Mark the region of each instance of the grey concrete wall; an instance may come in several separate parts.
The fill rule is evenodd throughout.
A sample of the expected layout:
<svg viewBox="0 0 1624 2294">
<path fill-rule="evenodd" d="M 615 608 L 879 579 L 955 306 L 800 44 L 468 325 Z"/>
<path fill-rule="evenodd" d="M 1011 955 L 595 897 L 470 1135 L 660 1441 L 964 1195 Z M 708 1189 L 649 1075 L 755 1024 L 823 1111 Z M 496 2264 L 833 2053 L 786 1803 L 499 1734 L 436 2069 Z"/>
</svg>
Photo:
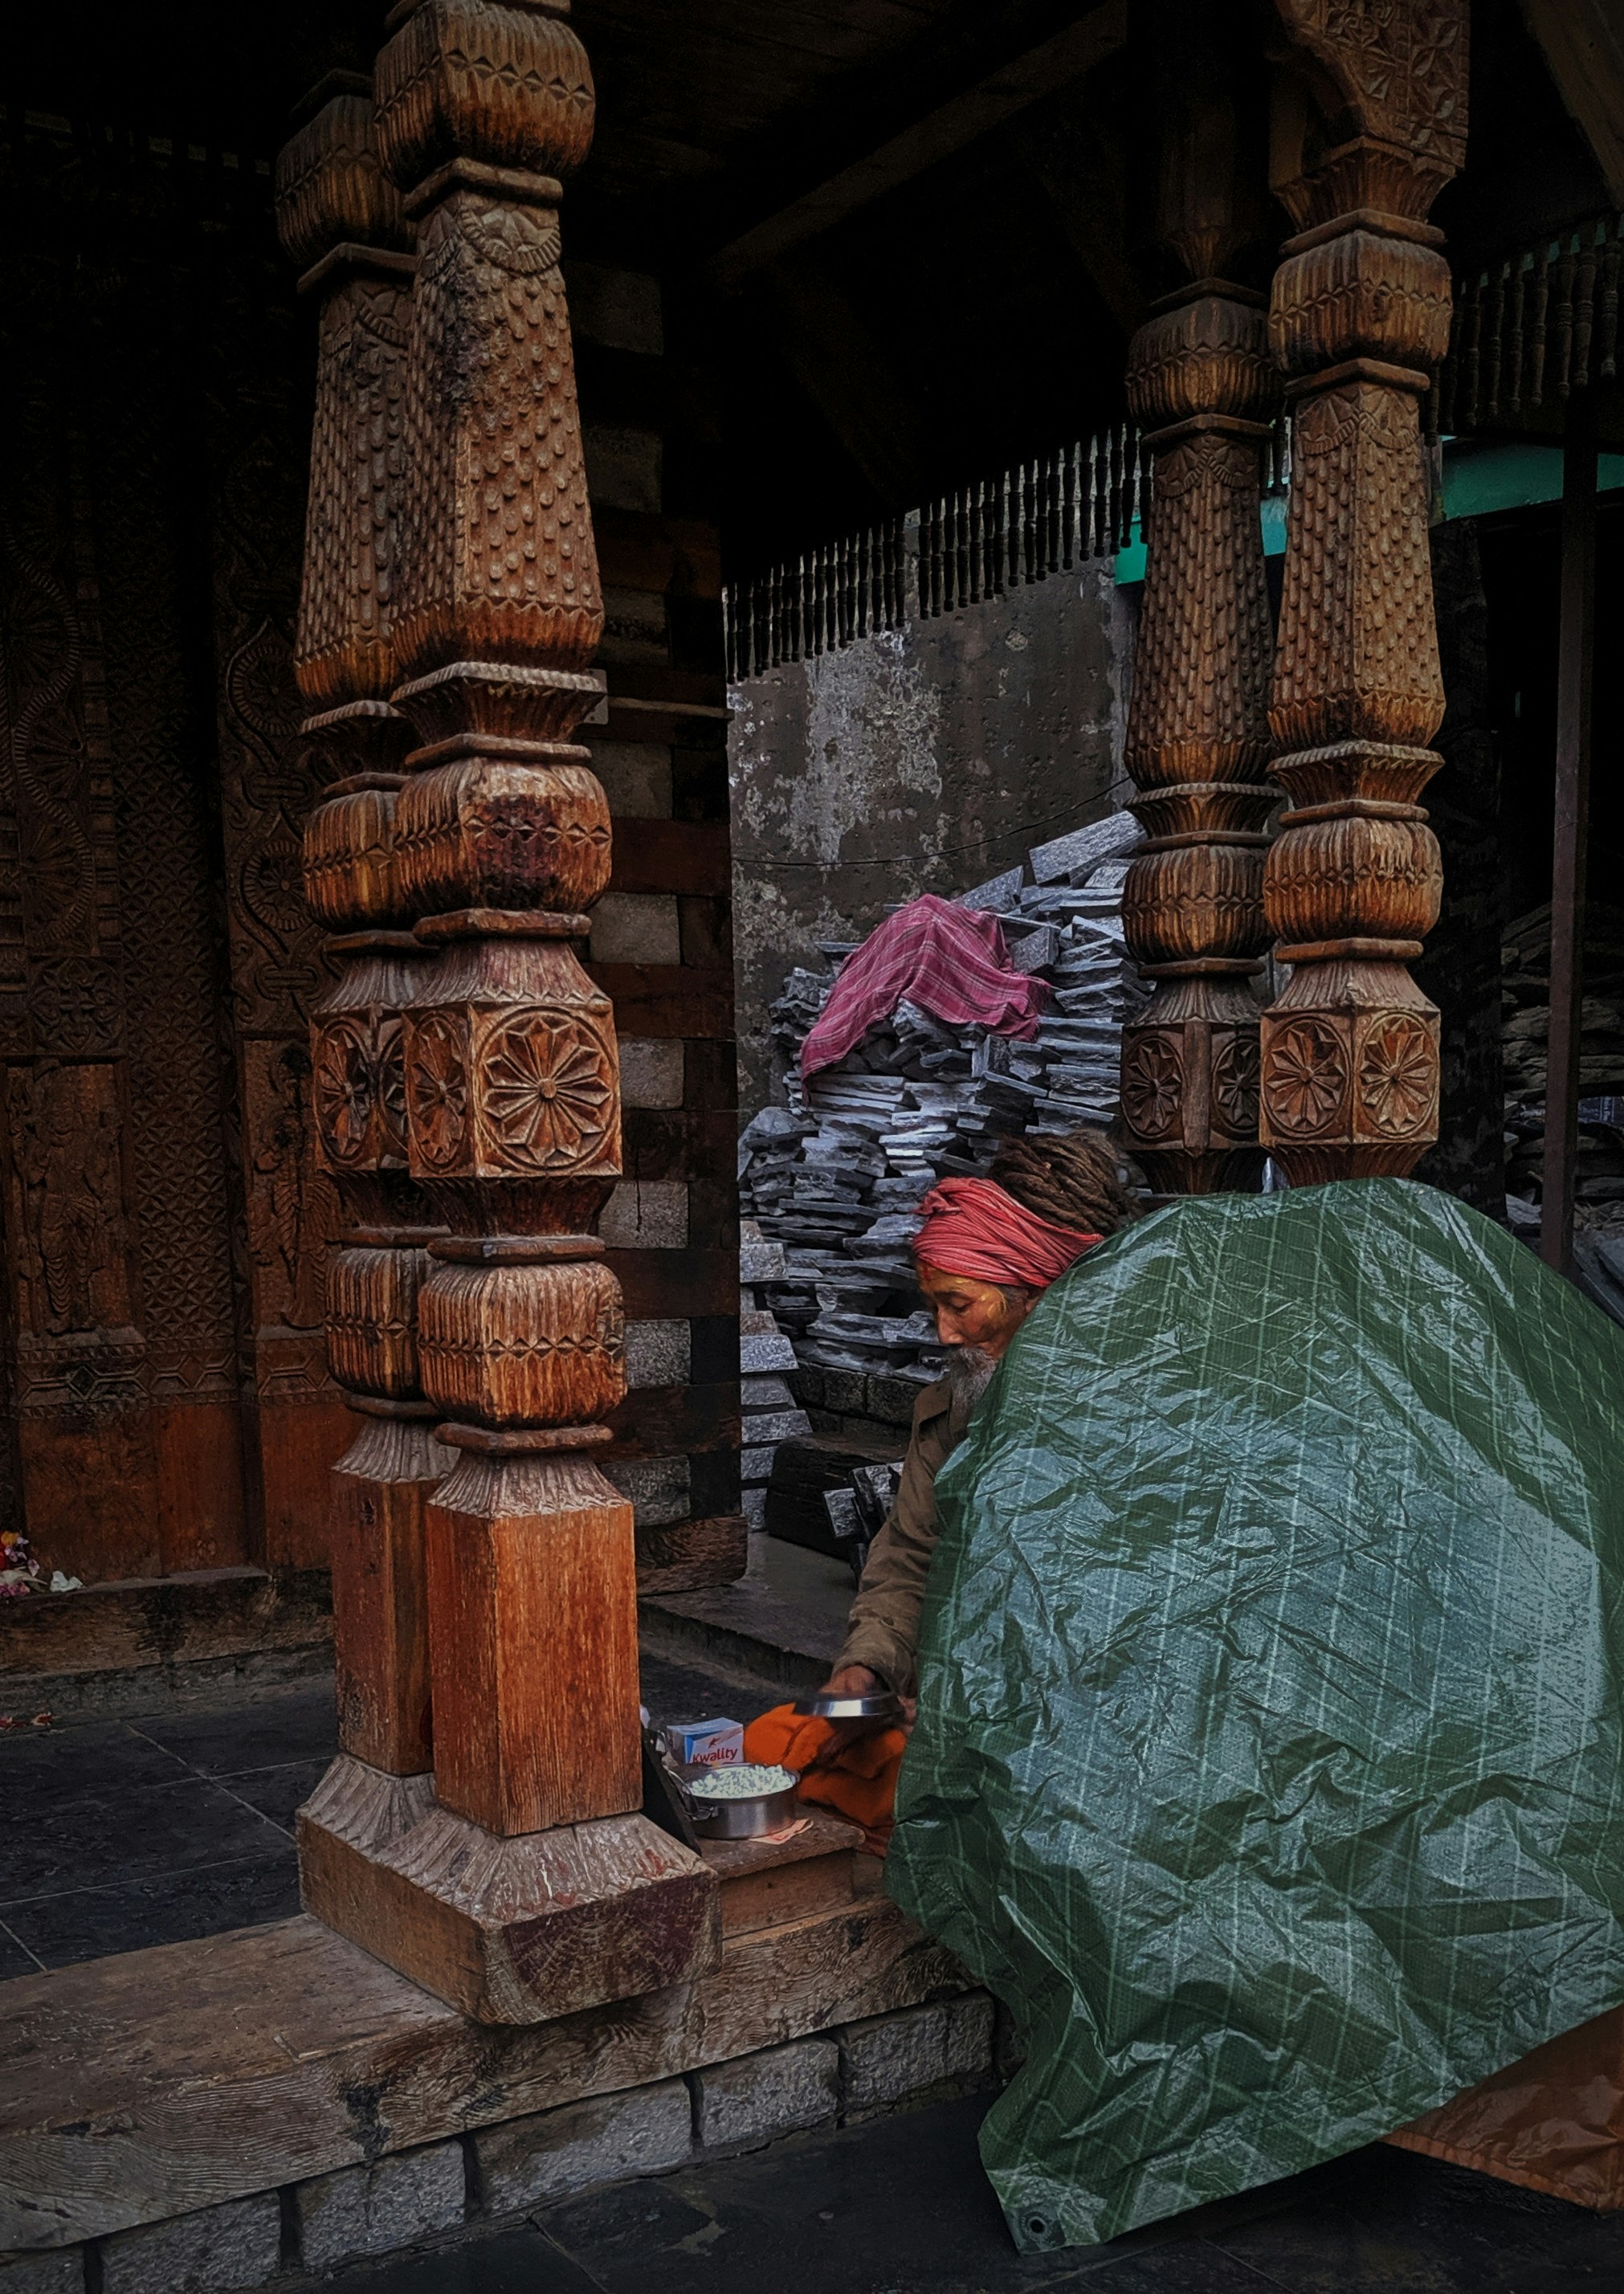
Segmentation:
<svg viewBox="0 0 1624 2294">
<path fill-rule="evenodd" d="M 1133 613 L 1130 595 L 1116 589 L 1108 564 L 1091 564 L 998 599 L 862 640 L 848 648 L 746 680 L 730 690 L 735 946 L 742 1120 L 773 1096 L 767 1013 L 786 973 L 821 940 L 858 938 L 881 918 L 887 905 L 926 891 L 951 896 L 1017 863 L 1030 847 L 1097 818 L 1118 801 Z"/>
</svg>

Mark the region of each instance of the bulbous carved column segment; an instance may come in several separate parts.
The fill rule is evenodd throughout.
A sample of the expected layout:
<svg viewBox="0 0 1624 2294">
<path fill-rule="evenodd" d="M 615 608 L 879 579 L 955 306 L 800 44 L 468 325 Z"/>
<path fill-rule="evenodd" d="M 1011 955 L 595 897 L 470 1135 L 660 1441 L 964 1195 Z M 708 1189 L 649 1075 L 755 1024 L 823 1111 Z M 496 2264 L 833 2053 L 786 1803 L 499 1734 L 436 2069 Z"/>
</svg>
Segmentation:
<svg viewBox="0 0 1624 2294">
<path fill-rule="evenodd" d="M 590 1459 L 625 1388 L 621 1293 L 592 1227 L 621 1169 L 614 1014 L 576 954 L 611 865 L 608 805 L 572 733 L 603 693 L 586 670 L 603 624 L 559 256 L 559 177 L 585 158 L 592 126 L 591 76 L 561 6 L 402 0 L 377 68 L 379 153 L 418 235 L 404 377 L 402 484 L 392 598 L 393 704 L 416 736 L 397 783 L 348 781 L 312 842 L 313 891 L 329 912 L 339 878 L 368 906 L 369 973 L 322 1014 L 333 1163 L 369 1155 L 415 1189 L 443 1224 L 415 1269 L 415 1369 L 451 1469 L 425 1508 L 427 1624 L 434 1729 L 433 1802 L 405 1831 L 379 1825 L 368 1783 L 340 1763 L 304 1816 L 306 1901 L 380 1956 L 477 2018 L 526 2022 L 685 1980 L 714 1965 L 719 1943 L 710 1875 L 642 1817 L 632 1509 Z M 391 1375 L 401 1285 L 386 1285 L 358 1247 L 337 1289 L 347 1360 L 376 1380 Z M 418 973 L 397 1033 L 386 1038 L 377 971 L 406 957 L 394 926 L 410 915 Z"/>
<path fill-rule="evenodd" d="M 1126 943 L 1154 986 L 1150 1003 L 1125 1032 L 1121 1102 L 1131 1149 L 1158 1191 L 1184 1194 L 1255 1182 L 1262 1165 L 1256 1143 L 1257 1007 L 1249 986 L 1268 942 L 1262 905 L 1264 825 L 1274 798 L 1264 782 L 1271 631 L 1259 517 L 1264 420 L 1277 393 L 1261 298 L 1221 281 L 1203 281 L 1165 301 L 1130 345 L 1129 408 L 1146 430 L 1154 466 L 1144 591 L 1126 744 L 1126 766 L 1141 793 L 1133 806 L 1150 841 L 1131 866 L 1123 902 Z"/>
</svg>

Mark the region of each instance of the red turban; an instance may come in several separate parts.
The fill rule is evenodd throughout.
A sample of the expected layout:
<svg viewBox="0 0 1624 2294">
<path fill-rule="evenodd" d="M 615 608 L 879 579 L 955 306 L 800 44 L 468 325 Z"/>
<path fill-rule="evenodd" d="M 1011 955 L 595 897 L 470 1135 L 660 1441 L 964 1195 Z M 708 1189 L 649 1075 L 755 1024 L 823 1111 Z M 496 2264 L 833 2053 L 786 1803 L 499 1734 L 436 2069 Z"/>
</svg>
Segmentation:
<svg viewBox="0 0 1624 2294">
<path fill-rule="evenodd" d="M 1039 1289 L 1050 1284 L 1103 1237 L 1055 1224 L 1023 1207 L 1000 1185 L 987 1179 L 949 1177 L 931 1188 L 918 1207 L 926 1222 L 912 1245 L 919 1262 L 978 1281 Z"/>
</svg>

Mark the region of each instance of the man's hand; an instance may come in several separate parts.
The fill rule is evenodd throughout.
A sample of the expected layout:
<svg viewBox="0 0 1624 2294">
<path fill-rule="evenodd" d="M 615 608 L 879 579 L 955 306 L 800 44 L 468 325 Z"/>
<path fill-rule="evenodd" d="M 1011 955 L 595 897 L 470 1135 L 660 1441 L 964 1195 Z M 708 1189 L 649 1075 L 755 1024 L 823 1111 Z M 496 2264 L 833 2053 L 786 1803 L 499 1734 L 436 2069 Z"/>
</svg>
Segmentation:
<svg viewBox="0 0 1624 2294">
<path fill-rule="evenodd" d="M 883 1684 L 871 1669 L 857 1664 L 850 1664 L 838 1669 L 822 1687 L 817 1695 L 848 1697 L 864 1696 L 882 1693 Z"/>
<path fill-rule="evenodd" d="M 884 1693 L 884 1684 L 872 1670 L 856 1663 L 838 1668 L 816 1693 L 820 1696 L 855 1697 Z M 880 1724 L 873 1720 L 843 1718 L 824 1722 L 832 1733 L 826 1753 L 822 1757 L 819 1766 L 832 1761 L 845 1745 L 872 1732 Z"/>
</svg>

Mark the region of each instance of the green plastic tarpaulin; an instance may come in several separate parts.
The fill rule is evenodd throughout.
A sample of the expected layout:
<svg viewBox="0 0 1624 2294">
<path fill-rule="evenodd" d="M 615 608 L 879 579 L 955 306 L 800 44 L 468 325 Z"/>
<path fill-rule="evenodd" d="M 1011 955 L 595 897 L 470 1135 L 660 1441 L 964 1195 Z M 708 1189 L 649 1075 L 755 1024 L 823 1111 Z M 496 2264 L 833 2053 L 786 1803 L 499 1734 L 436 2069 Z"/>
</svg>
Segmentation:
<svg viewBox="0 0 1624 2294">
<path fill-rule="evenodd" d="M 982 2154 L 1019 2246 L 1033 2251 L 1096 2240 L 1293 2172 L 1380 2136 L 1624 1997 L 1624 1334 L 1510 1236 L 1443 1193 L 1398 1180 L 1181 1203 L 1149 1216 L 1089 1256 L 1038 1302 L 938 1484 L 942 1533 L 923 1617 L 918 1722 L 903 1764 L 887 1887 L 1012 2010 L 1028 2054 L 983 2125 Z"/>
</svg>

